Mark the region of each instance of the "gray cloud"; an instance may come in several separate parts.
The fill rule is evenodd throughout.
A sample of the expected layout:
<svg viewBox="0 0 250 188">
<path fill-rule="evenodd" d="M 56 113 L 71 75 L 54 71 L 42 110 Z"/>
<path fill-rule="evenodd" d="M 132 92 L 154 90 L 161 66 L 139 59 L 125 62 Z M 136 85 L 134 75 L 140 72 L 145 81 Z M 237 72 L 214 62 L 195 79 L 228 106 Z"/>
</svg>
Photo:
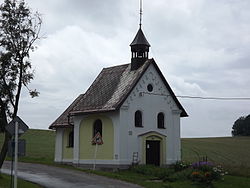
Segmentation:
<svg viewBox="0 0 250 188">
<path fill-rule="evenodd" d="M 43 31 L 47 38 L 38 43 L 38 48 L 31 56 L 34 67 L 36 71 L 36 76 L 30 87 L 38 89 L 41 93 L 40 97 L 35 99 L 29 98 L 27 91 L 23 90 L 20 115 L 32 128 L 47 128 L 57 117 L 80 93 L 84 93 L 103 67 L 126 63 L 130 62 L 130 50 L 129 46 L 138 28 L 138 8 L 139 2 L 132 0 L 108 0 L 104 1 L 96 0 L 89 1 L 83 0 L 70 1 L 66 0 L 46 0 L 42 1 L 32 0 L 27 0 L 32 9 L 41 12 L 43 16 Z M 149 56 L 154 57 L 166 78 L 177 95 L 249 97 L 250 90 L 248 86 L 250 79 L 250 58 L 249 54 L 250 48 L 250 2 L 234 0 L 167 0 L 148 1 L 144 0 L 143 30 L 152 47 Z M 185 99 L 180 99 L 190 116 L 182 120 L 182 137 L 217 136 L 230 135 L 230 130 L 234 121 L 240 116 L 249 114 L 250 108 L 249 101 L 205 101 Z"/>
</svg>

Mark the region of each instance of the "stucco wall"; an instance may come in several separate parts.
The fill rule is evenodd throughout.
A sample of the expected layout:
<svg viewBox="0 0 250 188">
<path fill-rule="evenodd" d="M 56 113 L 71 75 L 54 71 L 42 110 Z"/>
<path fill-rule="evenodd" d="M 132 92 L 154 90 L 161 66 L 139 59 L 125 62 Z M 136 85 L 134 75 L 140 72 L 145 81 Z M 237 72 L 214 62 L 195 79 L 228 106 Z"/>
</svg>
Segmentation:
<svg viewBox="0 0 250 188">
<path fill-rule="evenodd" d="M 73 149 L 72 147 L 68 147 L 68 145 L 69 133 L 73 130 L 70 128 L 64 128 L 63 133 L 63 153 L 62 151 L 63 156 L 64 157 L 62 157 L 64 161 L 68 160 L 72 160 L 73 158 Z"/>
<path fill-rule="evenodd" d="M 114 130 L 112 120 L 108 117 L 104 115 L 100 115 L 96 114 L 94 115 L 90 115 L 85 117 L 81 122 L 79 132 L 80 130 L 79 139 L 79 156 L 80 160 L 83 159 L 93 159 L 94 157 L 95 148 L 96 146 L 92 144 L 93 132 L 93 125 L 95 120 L 100 119 L 102 122 L 102 133 L 103 145 L 99 145 L 97 149 L 96 159 L 100 159 L 104 160 L 113 159 L 114 155 Z"/>
<path fill-rule="evenodd" d="M 165 145 L 165 150 L 168 154 L 164 154 L 165 159 L 161 159 L 163 164 L 168 163 L 172 163 L 180 158 L 180 152 L 176 150 L 180 150 L 179 134 L 180 128 L 180 121 L 178 121 L 180 118 L 180 112 L 178 108 L 157 72 L 153 65 L 150 65 L 149 67 L 137 84 L 123 104 L 120 110 L 120 147 L 124 149 L 122 149 L 119 154 L 121 159 L 132 162 L 133 152 L 139 152 L 139 159 L 142 164 L 145 161 L 142 157 L 142 152 L 146 149 L 142 147 L 141 142 L 139 135 L 150 131 L 154 131 L 166 136 L 167 141 Z M 143 121 L 143 127 L 134 127 L 134 113 L 138 110 L 142 111 Z M 165 129 L 161 129 L 157 128 L 157 115 L 159 112 L 163 112 L 165 117 Z M 149 92 L 147 88 L 148 83 L 153 85 L 153 91 Z"/>
</svg>

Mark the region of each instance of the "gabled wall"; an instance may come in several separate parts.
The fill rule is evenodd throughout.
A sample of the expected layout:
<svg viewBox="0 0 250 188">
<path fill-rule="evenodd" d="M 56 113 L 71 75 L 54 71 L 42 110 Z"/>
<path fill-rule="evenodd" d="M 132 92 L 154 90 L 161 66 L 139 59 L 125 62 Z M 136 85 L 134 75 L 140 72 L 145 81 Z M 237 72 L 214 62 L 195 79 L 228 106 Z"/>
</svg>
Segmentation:
<svg viewBox="0 0 250 188">
<path fill-rule="evenodd" d="M 120 152 L 119 155 L 122 160 L 132 162 L 133 152 L 139 152 L 139 159 L 140 163 L 144 163 L 145 159 L 142 159 L 142 154 L 145 148 L 142 148 L 141 140 L 139 136 L 140 135 L 147 132 L 154 131 L 166 136 L 166 155 L 166 159 L 162 159 L 162 165 L 172 163 L 180 159 L 180 114 L 181 112 L 178 108 L 153 65 L 150 65 L 135 87 L 130 94 L 123 104 L 120 110 L 120 147 L 123 148 Z M 137 110 L 139 110 L 142 112 L 143 120 L 143 128 L 135 127 L 134 122 L 134 115 Z M 159 112 L 163 112 L 165 116 L 165 129 L 161 129 L 157 128 L 157 115 Z M 153 91 L 149 92 L 147 88 L 148 83 L 153 85 Z"/>
</svg>

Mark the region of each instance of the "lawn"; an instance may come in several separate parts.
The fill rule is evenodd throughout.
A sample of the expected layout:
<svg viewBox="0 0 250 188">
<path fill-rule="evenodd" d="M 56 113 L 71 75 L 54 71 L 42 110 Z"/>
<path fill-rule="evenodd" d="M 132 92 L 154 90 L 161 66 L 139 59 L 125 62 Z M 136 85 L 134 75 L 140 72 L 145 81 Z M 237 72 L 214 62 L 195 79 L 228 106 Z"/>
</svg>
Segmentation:
<svg viewBox="0 0 250 188">
<path fill-rule="evenodd" d="M 27 140 L 26 141 L 26 155 L 25 157 L 21 157 L 20 156 L 19 161 L 26 162 L 30 162 L 48 164 L 53 164 L 54 157 L 55 137 L 55 133 L 54 131 L 44 130 L 30 129 L 24 134 L 19 138 Z M 0 134 L 0 143 L 2 147 L 3 135 L 4 134 Z"/>
<path fill-rule="evenodd" d="M 148 168 L 146 167 L 144 172 L 138 173 L 137 171 L 137 173 L 132 170 L 124 170 L 116 172 L 93 171 L 92 170 L 86 171 L 99 175 L 105 176 L 130 182 L 135 183 L 142 186 L 146 188 L 185 188 L 207 188 L 211 187 L 216 188 L 249 188 L 250 186 L 250 178 L 244 177 L 234 176 L 228 175 L 224 176 L 222 180 L 219 180 L 215 181 L 211 184 L 207 185 L 208 184 L 199 183 L 191 181 L 186 177 L 186 173 L 178 172 L 171 172 L 171 176 L 177 179 L 176 180 L 162 181 L 155 177 L 155 176 L 145 173 L 144 173 Z M 159 168 L 154 170 L 153 171 L 159 172 Z"/>
<path fill-rule="evenodd" d="M 220 138 L 186 138 L 182 139 L 182 160 L 192 162 L 197 161 L 204 156 L 207 156 L 209 161 L 211 161 L 217 164 L 221 164 L 225 169 L 229 171 L 230 175 L 225 176 L 225 180 L 216 182 L 214 183 L 214 187 L 238 187 L 245 188 L 250 187 L 250 137 L 224 137 Z M 49 164 L 53 164 L 54 153 L 55 131 L 39 130 L 34 130 L 30 129 L 20 138 L 26 139 L 27 146 L 26 149 L 26 156 L 19 159 L 19 161 Z M 163 188 L 163 187 L 167 188 L 190 187 L 190 188 L 201 187 L 190 181 L 163 182 L 156 180 L 156 182 L 152 176 L 137 173 L 126 170 L 127 171 L 111 172 L 94 171 L 90 173 L 94 173 L 139 184 L 145 187 Z M 0 134 L 0 145 L 4 136 Z"/>
<path fill-rule="evenodd" d="M 5 188 L 10 187 L 10 184 L 11 180 L 10 176 L 4 174 L 0 174 L 0 188 Z M 34 184 L 30 182 L 19 179 L 18 178 L 17 184 L 18 182 L 18 187 L 27 188 L 40 188 L 42 187 L 36 184 Z"/>
</svg>

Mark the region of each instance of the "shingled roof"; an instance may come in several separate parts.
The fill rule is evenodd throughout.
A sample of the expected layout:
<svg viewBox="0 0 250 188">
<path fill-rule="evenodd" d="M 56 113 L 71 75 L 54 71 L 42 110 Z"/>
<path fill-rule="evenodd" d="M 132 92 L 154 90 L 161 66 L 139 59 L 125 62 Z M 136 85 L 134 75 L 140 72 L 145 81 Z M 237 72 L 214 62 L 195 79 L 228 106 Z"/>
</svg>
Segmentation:
<svg viewBox="0 0 250 188">
<path fill-rule="evenodd" d="M 130 45 L 130 46 L 137 45 L 145 45 L 149 47 L 150 47 L 150 45 L 145 36 L 142 30 L 141 29 L 140 27 L 134 39 Z"/>
<path fill-rule="evenodd" d="M 153 64 L 160 75 L 163 81 L 177 105 L 182 111 L 181 116 L 186 118 L 187 114 L 182 106 L 174 94 L 172 90 L 158 67 L 153 59 L 148 59 L 143 65 L 136 70 L 130 71 L 130 64 L 126 64 L 112 67 L 104 68 L 100 73 L 86 92 L 85 94 L 81 94 L 62 114 L 57 120 L 50 125 L 49 129 L 60 127 L 69 127 L 73 125 L 72 116 L 76 115 L 92 113 L 113 111 L 118 110 L 137 83 L 150 64 Z"/>
</svg>

